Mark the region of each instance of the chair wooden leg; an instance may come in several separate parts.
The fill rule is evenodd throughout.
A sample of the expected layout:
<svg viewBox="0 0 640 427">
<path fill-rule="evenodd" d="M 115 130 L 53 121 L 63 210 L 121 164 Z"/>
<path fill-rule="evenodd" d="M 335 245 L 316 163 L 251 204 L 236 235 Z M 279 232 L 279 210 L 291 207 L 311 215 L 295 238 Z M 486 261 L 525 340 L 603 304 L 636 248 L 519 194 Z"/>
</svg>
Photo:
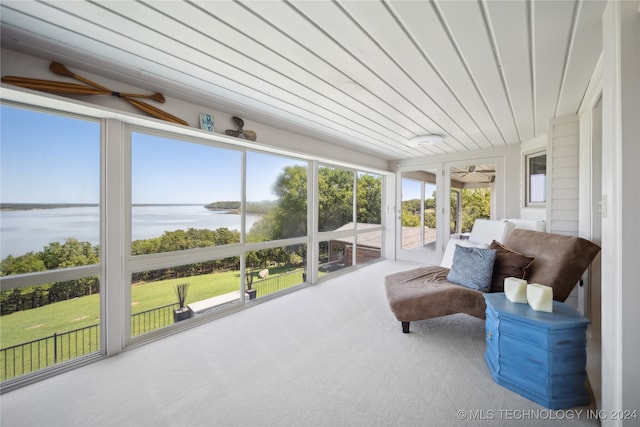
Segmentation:
<svg viewBox="0 0 640 427">
<path fill-rule="evenodd" d="M 400 323 L 402 323 L 402 327 L 403 333 L 409 333 L 410 322 L 404 322 L 404 321 Z"/>
</svg>

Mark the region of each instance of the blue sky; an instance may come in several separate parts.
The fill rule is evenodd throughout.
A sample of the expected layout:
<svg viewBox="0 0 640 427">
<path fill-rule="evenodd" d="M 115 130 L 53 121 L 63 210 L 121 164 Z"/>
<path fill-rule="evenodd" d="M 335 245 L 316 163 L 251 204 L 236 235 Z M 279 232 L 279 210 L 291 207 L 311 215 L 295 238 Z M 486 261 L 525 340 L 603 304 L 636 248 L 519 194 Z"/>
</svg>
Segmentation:
<svg viewBox="0 0 640 427">
<path fill-rule="evenodd" d="M 100 124 L 96 122 L 2 106 L 0 113 L 0 201 L 4 203 L 16 202 L 27 203 L 95 203 L 99 202 Z M 208 203 L 217 201 L 240 200 L 241 182 L 241 153 L 235 150 L 179 141 L 135 132 L 132 138 L 132 203 Z M 306 165 L 306 162 L 249 151 L 247 158 L 247 201 L 275 200 L 270 187 L 286 165 L 296 164 Z"/>
<path fill-rule="evenodd" d="M 402 179 L 402 201 L 417 199 L 421 199 L 421 188 L 422 182 L 416 180 L 410 179 Z M 432 184 L 426 183 L 425 194 L 425 199 L 431 198 L 434 190 L 436 190 L 436 186 Z"/>
<path fill-rule="evenodd" d="M 13 108 L 3 105 L 0 112 L 0 200 L 5 203 L 10 202 L 28 202 L 51 203 L 59 202 L 76 203 L 97 203 L 99 199 L 99 179 L 100 127 L 98 122 L 71 119 L 57 115 Z"/>
</svg>

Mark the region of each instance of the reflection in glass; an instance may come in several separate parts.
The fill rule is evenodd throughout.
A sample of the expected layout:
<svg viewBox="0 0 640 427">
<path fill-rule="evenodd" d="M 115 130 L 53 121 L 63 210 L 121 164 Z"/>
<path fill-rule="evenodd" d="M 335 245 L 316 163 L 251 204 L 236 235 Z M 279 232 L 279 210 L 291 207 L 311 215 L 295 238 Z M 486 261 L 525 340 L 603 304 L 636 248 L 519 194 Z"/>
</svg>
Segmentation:
<svg viewBox="0 0 640 427">
<path fill-rule="evenodd" d="M 259 219 L 253 222 L 252 226 L 247 225 L 248 233 L 247 242 L 258 242 L 305 236 L 307 232 L 307 185 L 308 163 L 294 159 L 254 152 L 247 152 L 247 214 L 258 215 Z"/>
<path fill-rule="evenodd" d="M 380 230 L 358 234 L 356 238 L 357 243 L 356 254 L 356 260 L 357 266 L 375 261 L 382 257 L 381 251 L 382 245 L 382 231 Z M 346 259 L 349 259 L 348 255 Z"/>
<path fill-rule="evenodd" d="M 351 237 L 344 237 L 319 242 L 319 260 L 318 267 L 319 277 L 332 273 L 352 265 L 352 258 L 353 238 Z"/>
<path fill-rule="evenodd" d="M 482 165 L 472 165 L 452 167 L 451 172 L 450 216 L 450 230 L 452 234 L 468 233 L 472 230 L 475 220 L 479 218 L 491 218 L 491 204 L 492 190 L 494 186 L 496 173 L 495 165 Z"/>
</svg>

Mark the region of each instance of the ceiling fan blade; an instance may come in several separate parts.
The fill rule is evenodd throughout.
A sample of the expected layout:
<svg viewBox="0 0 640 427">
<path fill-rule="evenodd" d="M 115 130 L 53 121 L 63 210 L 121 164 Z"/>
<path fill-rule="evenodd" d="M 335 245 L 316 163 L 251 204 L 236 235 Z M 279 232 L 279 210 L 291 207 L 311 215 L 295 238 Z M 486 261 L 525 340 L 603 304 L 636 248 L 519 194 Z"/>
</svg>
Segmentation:
<svg viewBox="0 0 640 427">
<path fill-rule="evenodd" d="M 232 130 L 227 130 L 226 129 L 225 134 L 231 136 L 236 137 L 240 136 L 240 131 Z"/>
</svg>

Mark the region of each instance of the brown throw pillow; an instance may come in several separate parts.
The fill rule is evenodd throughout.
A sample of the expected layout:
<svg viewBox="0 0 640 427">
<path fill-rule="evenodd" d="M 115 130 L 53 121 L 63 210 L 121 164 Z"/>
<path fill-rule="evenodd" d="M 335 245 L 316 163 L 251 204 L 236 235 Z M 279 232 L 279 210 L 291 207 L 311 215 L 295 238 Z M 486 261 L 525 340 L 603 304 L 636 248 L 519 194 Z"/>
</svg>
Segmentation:
<svg viewBox="0 0 640 427">
<path fill-rule="evenodd" d="M 488 249 L 496 249 L 496 254 L 490 292 L 504 292 L 504 279 L 507 277 L 514 277 L 522 279 L 526 279 L 528 271 L 535 258 L 526 256 L 522 254 L 509 249 L 494 239 Z"/>
</svg>

